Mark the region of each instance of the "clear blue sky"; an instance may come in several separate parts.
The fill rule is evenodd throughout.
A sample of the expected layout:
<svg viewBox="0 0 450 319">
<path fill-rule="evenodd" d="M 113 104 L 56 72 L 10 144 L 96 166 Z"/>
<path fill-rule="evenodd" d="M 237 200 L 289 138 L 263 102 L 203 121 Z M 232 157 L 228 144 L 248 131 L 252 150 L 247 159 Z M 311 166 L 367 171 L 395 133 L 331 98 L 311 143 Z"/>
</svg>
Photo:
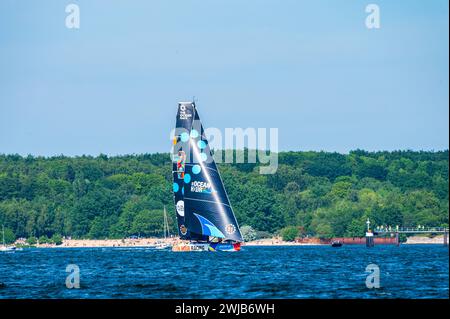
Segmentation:
<svg viewBox="0 0 450 319">
<path fill-rule="evenodd" d="M 216 127 L 278 127 L 280 150 L 320 150 L 344 152 L 358 148 L 370 150 L 393 150 L 397 149 L 434 150 L 448 149 L 449 81 L 448 0 L 393 1 L 203 0 L 114 1 L 86 0 L 35 1 L 1 0 L 0 5 L 0 153 L 47 155 L 115 154 L 165 152 L 170 149 L 169 133 L 174 125 L 177 101 L 197 97 L 200 114 L 205 125 Z M 79 4 L 81 12 L 81 28 L 77 30 L 65 28 L 65 6 L 71 2 Z M 365 5 L 377 3 L 381 10 L 381 29 L 371 31 L 365 27 Z"/>
</svg>

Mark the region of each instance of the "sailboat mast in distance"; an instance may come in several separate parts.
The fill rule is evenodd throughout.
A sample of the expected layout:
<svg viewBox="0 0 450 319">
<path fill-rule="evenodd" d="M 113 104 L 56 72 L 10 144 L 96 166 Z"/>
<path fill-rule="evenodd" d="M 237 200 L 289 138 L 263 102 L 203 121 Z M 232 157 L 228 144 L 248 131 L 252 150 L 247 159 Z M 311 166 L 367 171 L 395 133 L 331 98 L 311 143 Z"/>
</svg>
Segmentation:
<svg viewBox="0 0 450 319">
<path fill-rule="evenodd" d="M 179 102 L 178 107 L 174 140 L 173 161 L 173 186 L 174 200 L 176 208 L 179 234 L 180 238 L 194 242 L 211 243 L 207 250 L 218 250 L 225 247 L 239 247 L 243 240 L 230 202 L 212 154 L 196 107 L 194 102 Z"/>
<path fill-rule="evenodd" d="M 170 238 L 170 233 L 168 219 L 166 208 L 165 204 L 164 207 L 164 238 Z"/>
</svg>

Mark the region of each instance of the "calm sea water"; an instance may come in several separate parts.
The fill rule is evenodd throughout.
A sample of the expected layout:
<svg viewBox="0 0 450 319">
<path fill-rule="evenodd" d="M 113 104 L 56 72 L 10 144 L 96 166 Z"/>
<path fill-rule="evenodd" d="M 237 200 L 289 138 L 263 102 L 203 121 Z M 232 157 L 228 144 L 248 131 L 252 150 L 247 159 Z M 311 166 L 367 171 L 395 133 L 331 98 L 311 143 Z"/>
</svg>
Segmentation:
<svg viewBox="0 0 450 319">
<path fill-rule="evenodd" d="M 50 249 L 30 249 L 12 253 L 0 253 L 0 298 L 449 298 L 449 249 L 439 245 L 380 246 L 369 249 L 363 246 L 345 246 L 338 248 L 322 246 L 272 247 L 245 247 L 239 253 L 175 253 L 144 248 L 112 248 L 78 249 L 72 248 Z M 365 282 L 368 275 L 365 271 L 368 264 L 379 265 L 381 287 L 377 289 L 367 289 Z M 80 269 L 80 289 L 66 289 L 67 264 L 77 264 Z"/>
</svg>

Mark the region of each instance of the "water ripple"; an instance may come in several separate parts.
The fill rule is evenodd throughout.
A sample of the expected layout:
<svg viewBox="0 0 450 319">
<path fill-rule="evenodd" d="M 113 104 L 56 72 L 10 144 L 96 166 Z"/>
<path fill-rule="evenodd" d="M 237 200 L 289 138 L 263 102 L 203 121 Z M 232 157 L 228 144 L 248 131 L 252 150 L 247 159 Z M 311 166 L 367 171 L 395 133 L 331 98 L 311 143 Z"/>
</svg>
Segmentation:
<svg viewBox="0 0 450 319">
<path fill-rule="evenodd" d="M 10 254 L 0 254 L 0 298 L 449 298 L 449 249 L 438 245 L 415 246 L 377 246 L 371 249 L 360 246 L 346 246 L 336 249 L 326 246 L 278 247 L 244 247 L 240 253 L 176 253 L 139 248 L 28 249 Z M 80 268 L 81 289 L 67 289 L 65 285 L 67 264 L 77 264 Z M 379 265 L 381 287 L 377 289 L 368 289 L 365 284 L 367 275 L 366 266 L 373 263 Z"/>
</svg>

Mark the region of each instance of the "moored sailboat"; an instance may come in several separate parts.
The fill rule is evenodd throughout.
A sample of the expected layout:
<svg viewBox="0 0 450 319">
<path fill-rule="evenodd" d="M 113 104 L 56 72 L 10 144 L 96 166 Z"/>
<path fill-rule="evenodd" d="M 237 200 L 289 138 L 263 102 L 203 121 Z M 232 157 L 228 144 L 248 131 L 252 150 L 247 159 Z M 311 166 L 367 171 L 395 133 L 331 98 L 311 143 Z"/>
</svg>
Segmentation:
<svg viewBox="0 0 450 319">
<path fill-rule="evenodd" d="M 173 189 L 178 225 L 178 230 L 180 238 L 183 242 L 173 246 L 172 251 L 239 251 L 243 240 L 236 219 L 206 137 L 194 102 L 180 102 L 178 108 L 174 141 L 173 158 Z"/>
<path fill-rule="evenodd" d="M 160 242 L 157 242 L 154 248 L 159 250 L 171 248 L 172 247 L 170 243 L 167 242 L 167 241 L 170 237 L 170 233 L 167 215 L 166 208 L 164 205 L 164 224 L 163 228 L 164 234 L 164 241 Z"/>
<path fill-rule="evenodd" d="M 15 246 L 6 246 L 5 241 L 5 234 L 4 227 L 2 224 L 2 246 L 0 246 L 0 252 L 5 252 L 17 250 Z"/>
</svg>

